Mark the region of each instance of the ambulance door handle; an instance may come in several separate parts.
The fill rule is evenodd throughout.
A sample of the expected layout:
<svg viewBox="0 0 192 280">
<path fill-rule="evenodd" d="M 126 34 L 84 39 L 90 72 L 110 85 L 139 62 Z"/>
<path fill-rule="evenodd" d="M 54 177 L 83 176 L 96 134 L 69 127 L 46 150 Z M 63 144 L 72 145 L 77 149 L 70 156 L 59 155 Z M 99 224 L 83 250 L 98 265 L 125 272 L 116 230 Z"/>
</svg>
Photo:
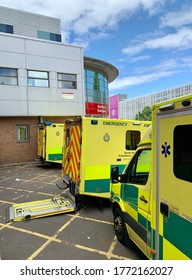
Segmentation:
<svg viewBox="0 0 192 280">
<path fill-rule="evenodd" d="M 140 200 L 145 203 L 149 203 L 148 202 L 143 195 L 140 197 Z"/>
<path fill-rule="evenodd" d="M 160 203 L 160 210 L 161 214 L 165 216 L 166 217 L 170 216 L 169 215 L 169 206 L 167 202 L 163 201 Z"/>
</svg>

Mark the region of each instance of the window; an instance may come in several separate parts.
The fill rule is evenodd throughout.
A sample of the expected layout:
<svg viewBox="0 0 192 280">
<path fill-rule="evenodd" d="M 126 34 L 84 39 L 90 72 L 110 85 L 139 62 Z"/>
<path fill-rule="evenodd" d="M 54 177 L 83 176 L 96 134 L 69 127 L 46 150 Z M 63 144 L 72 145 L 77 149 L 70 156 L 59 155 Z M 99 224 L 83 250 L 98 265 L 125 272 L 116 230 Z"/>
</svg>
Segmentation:
<svg viewBox="0 0 192 280">
<path fill-rule="evenodd" d="M 13 26 L 11 25 L 4 24 L 0 23 L 0 32 L 8 33 L 13 34 Z"/>
<path fill-rule="evenodd" d="M 37 36 L 38 38 L 52 41 L 61 42 L 61 36 L 60 34 L 52 33 L 43 31 L 39 31 L 38 29 L 37 34 Z"/>
<path fill-rule="evenodd" d="M 58 88 L 73 89 L 77 89 L 77 78 L 75 74 L 70 74 L 58 73 Z"/>
<path fill-rule="evenodd" d="M 140 150 L 135 154 L 126 171 L 127 177 L 127 182 L 130 183 L 142 185 L 145 185 L 147 182 L 149 174 L 151 163 L 151 150 L 149 149 L 143 149 L 145 150 Z"/>
<path fill-rule="evenodd" d="M 192 125 L 190 124 L 188 125 L 180 125 L 175 127 L 174 132 L 174 151 L 173 158 L 174 164 L 173 162 L 174 172 L 175 176 L 180 179 L 187 181 L 192 182 L 192 131 Z"/>
<path fill-rule="evenodd" d="M 28 73 L 28 86 L 31 87 L 49 87 L 49 74 L 48 72 L 38 71 L 33 71 L 29 70 Z"/>
<path fill-rule="evenodd" d="M 29 142 L 30 140 L 29 125 L 16 125 L 16 136 L 17 142 Z"/>
<path fill-rule="evenodd" d="M 95 72 L 90 70 L 85 70 L 84 73 L 85 93 L 86 91 L 85 99 L 86 97 L 86 102 L 100 103 L 107 104 L 107 106 L 109 101 L 108 86 L 108 82 L 106 78 L 101 74 L 99 72 Z"/>
<path fill-rule="evenodd" d="M 141 137 L 140 131 L 127 131 L 126 133 L 125 146 L 127 147 L 124 147 L 128 150 L 136 150 L 137 146 L 140 141 L 140 137 Z"/>
<path fill-rule="evenodd" d="M 6 68 L 0 67 L 0 85 L 17 85 L 18 83 L 18 78 L 17 69 Z"/>
</svg>

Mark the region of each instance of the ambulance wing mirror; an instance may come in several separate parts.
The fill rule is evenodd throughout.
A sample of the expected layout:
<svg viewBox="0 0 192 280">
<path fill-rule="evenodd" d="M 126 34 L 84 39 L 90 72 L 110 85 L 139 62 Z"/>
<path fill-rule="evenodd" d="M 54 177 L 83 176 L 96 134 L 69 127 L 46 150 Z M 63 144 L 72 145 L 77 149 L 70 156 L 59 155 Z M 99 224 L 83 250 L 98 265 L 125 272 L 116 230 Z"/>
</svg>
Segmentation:
<svg viewBox="0 0 192 280">
<path fill-rule="evenodd" d="M 111 171 L 111 182 L 114 183 L 123 182 L 121 183 L 126 182 L 127 175 L 123 173 L 124 174 L 119 174 L 119 170 L 118 166 L 114 167 L 113 167 Z"/>
</svg>

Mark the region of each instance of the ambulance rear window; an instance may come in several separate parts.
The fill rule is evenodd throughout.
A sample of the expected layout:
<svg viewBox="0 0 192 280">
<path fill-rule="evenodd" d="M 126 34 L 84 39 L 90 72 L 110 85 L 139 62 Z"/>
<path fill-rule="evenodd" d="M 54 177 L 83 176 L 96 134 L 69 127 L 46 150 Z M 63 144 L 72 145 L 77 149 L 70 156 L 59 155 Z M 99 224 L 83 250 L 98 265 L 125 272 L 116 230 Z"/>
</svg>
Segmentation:
<svg viewBox="0 0 192 280">
<path fill-rule="evenodd" d="M 174 173 L 177 178 L 187 181 L 192 182 L 192 126 L 191 124 L 189 125 L 180 125 L 175 127 L 174 132 L 174 148 L 173 161 Z"/>
<path fill-rule="evenodd" d="M 125 149 L 128 150 L 136 150 L 137 146 L 140 141 L 141 135 L 140 131 L 132 131 L 128 130 L 130 131 L 126 131 L 125 144 Z"/>
</svg>

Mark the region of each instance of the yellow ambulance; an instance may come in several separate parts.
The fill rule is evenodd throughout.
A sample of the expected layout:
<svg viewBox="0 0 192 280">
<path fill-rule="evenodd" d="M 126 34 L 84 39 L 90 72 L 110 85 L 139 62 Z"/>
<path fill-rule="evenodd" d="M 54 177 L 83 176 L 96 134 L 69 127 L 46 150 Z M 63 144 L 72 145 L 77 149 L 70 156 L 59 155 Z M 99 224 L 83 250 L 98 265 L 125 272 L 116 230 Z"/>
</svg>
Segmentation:
<svg viewBox="0 0 192 280">
<path fill-rule="evenodd" d="M 43 164 L 46 162 L 51 162 L 58 163 L 62 164 L 63 144 L 64 124 L 65 123 L 59 123 L 45 122 L 38 125 L 38 157 Z"/>
<path fill-rule="evenodd" d="M 111 173 L 111 189 L 112 195 L 111 199 L 114 218 L 114 227 L 116 235 L 119 241 L 125 245 L 129 245 L 133 242 L 144 252 L 149 259 L 172 260 L 187 260 L 192 259 L 192 205 L 191 201 L 192 197 L 192 95 L 186 95 L 186 96 L 160 103 L 153 106 L 152 115 L 152 129 L 150 128 L 140 143 L 134 155 L 122 173 L 118 166 L 113 167 Z"/>
<path fill-rule="evenodd" d="M 112 167 L 118 165 L 119 170 L 123 170 L 135 151 L 139 142 L 151 124 L 149 121 L 117 120 L 105 118 L 74 117 L 64 121 L 64 130 L 61 124 L 40 125 L 40 129 L 42 146 L 39 154 L 44 155 L 43 159 L 46 161 L 53 161 L 55 154 L 60 156 L 61 150 L 55 150 L 63 146 L 62 173 L 62 181 L 57 183 L 58 188 L 64 189 L 62 194 L 48 199 L 22 203 L 12 205 L 8 210 L 7 221 L 20 221 L 64 213 L 73 212 L 77 207 L 77 199 L 82 195 L 86 195 L 104 198 L 111 198 L 110 181 L 110 176 Z M 56 140 L 50 141 L 60 136 L 55 133 L 64 131 L 62 139 L 62 145 L 59 141 L 56 147 Z M 55 148 L 42 153 L 46 147 L 51 147 L 50 142 Z M 46 145 L 44 142 L 46 138 Z"/>
<path fill-rule="evenodd" d="M 74 195 L 86 195 L 106 198 L 110 198 L 110 177 L 111 169 L 114 165 L 118 165 L 119 170 L 123 171 L 127 163 L 133 155 L 138 144 L 150 125 L 151 125 L 151 121 L 140 121 L 102 118 L 80 117 L 80 118 L 65 120 L 64 131 L 64 147 L 62 172 L 64 185 L 70 188 L 70 192 Z"/>
</svg>

